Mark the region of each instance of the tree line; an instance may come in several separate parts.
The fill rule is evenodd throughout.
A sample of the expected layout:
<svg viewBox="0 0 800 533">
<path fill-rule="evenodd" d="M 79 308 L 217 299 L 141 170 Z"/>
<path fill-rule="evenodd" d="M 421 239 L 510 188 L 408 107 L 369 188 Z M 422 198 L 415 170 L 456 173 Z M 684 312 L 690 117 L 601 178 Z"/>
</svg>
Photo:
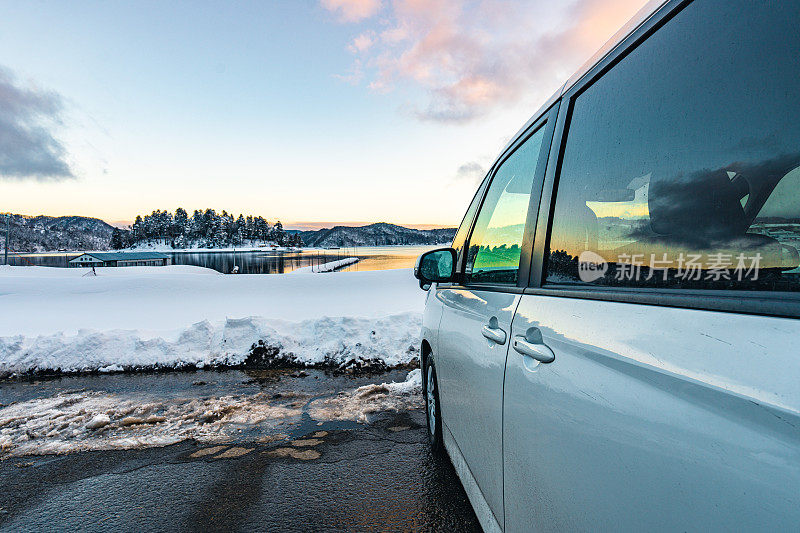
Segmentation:
<svg viewBox="0 0 800 533">
<path fill-rule="evenodd" d="M 235 217 L 224 210 L 219 214 L 214 209 L 195 210 L 191 216 L 182 208 L 177 208 L 174 213 L 164 210 L 156 210 L 148 215 L 138 215 L 128 230 L 115 229 L 112 234 L 110 245 L 111 249 L 121 249 L 139 244 L 156 243 L 168 244 L 175 248 L 201 247 L 218 248 L 248 244 L 256 242 L 272 242 L 281 246 L 304 246 L 299 234 L 290 234 L 285 231 L 280 221 L 271 226 L 262 216 L 245 216 L 241 214 Z"/>
</svg>

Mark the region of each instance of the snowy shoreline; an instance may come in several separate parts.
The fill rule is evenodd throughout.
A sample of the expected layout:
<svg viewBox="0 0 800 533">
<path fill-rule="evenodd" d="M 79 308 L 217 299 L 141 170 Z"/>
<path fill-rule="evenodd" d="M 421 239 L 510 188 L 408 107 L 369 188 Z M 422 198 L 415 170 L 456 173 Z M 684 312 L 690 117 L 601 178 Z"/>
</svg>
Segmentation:
<svg viewBox="0 0 800 533">
<path fill-rule="evenodd" d="M 172 266 L 98 269 L 98 277 L 83 277 L 83 270 L 40 267 L 0 267 L 0 375 L 39 373 L 74 373 L 253 365 L 262 366 L 396 367 L 410 364 L 416 360 L 424 293 L 419 291 L 409 270 L 342 272 L 327 276 L 224 276 L 200 267 Z"/>
<path fill-rule="evenodd" d="M 304 246 L 300 248 L 281 246 L 250 246 L 209 248 L 205 247 L 173 248 L 168 245 L 142 245 L 118 250 L 106 249 L 54 250 L 47 250 L 31 252 L 19 252 L 20 256 L 33 255 L 79 255 L 85 253 L 102 252 L 129 253 L 148 251 L 166 253 L 233 253 L 272 252 L 295 253 L 314 251 L 332 254 L 360 249 L 389 248 L 425 247 L 429 248 L 450 246 L 450 241 L 436 244 L 398 244 L 370 245 L 364 244 L 330 248 L 331 247 Z"/>
<path fill-rule="evenodd" d="M 229 247 L 209 248 L 205 247 L 187 248 L 173 248 L 168 245 L 144 245 L 114 250 L 116 249 L 92 249 L 70 250 L 50 250 L 31 252 L 23 252 L 19 255 L 79 255 L 85 253 L 109 252 L 120 253 L 152 252 L 171 253 L 224 253 L 241 252 L 245 253 L 254 252 L 295 252 L 293 251 L 316 249 L 303 247 L 302 249 L 280 246 L 255 246 Z"/>
</svg>

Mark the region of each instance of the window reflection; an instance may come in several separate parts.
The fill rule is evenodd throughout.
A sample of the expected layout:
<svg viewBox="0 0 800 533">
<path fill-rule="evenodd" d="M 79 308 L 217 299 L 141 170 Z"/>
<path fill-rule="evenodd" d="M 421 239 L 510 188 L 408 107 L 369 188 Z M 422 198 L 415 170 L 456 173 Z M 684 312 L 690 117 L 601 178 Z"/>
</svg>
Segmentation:
<svg viewBox="0 0 800 533">
<path fill-rule="evenodd" d="M 541 128 L 526 140 L 498 169 L 492 181 L 480 212 L 470 241 L 465 272 L 467 281 L 512 284 L 517 282 L 522 242 L 535 172 L 545 131 Z"/>
<path fill-rule="evenodd" d="M 800 4 L 696 0 L 575 100 L 556 198 L 546 281 L 608 285 L 717 289 L 798 290 L 800 225 L 800 131 L 796 52 L 800 47 L 800 34 L 792 28 L 800 17 Z M 715 20 L 713 32 L 706 24 Z"/>
</svg>

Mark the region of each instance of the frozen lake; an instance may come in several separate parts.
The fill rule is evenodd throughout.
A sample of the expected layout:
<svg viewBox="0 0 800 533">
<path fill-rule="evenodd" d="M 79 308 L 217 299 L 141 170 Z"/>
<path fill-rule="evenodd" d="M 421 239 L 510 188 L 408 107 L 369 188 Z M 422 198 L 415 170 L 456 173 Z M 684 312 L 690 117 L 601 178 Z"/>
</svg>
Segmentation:
<svg viewBox="0 0 800 533">
<path fill-rule="evenodd" d="M 241 274 L 264 274 L 287 273 L 300 268 L 332 261 L 346 257 L 357 257 L 362 259 L 357 263 L 341 270 L 343 271 L 380 270 L 412 268 L 418 255 L 437 246 L 422 245 L 417 246 L 349 247 L 337 249 L 306 249 L 296 252 L 286 252 L 269 250 L 241 252 L 203 252 L 181 251 L 165 252 L 172 257 L 172 264 L 200 266 L 213 269 L 219 272 L 228 273 L 237 265 Z M 75 252 L 51 253 L 9 255 L 9 264 L 17 266 L 32 264 L 38 266 L 65 267 L 68 261 L 79 255 L 76 251 Z"/>
</svg>

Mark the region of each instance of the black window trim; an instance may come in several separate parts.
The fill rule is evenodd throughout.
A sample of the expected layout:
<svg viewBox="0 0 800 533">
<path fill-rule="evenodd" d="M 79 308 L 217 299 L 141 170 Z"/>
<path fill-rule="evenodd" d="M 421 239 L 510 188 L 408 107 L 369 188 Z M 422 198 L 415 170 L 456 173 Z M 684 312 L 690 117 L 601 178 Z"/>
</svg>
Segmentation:
<svg viewBox="0 0 800 533">
<path fill-rule="evenodd" d="M 535 231 L 541 198 L 541 190 L 536 188 L 544 186 L 544 179 L 559 107 L 559 100 L 556 100 L 521 134 L 506 149 L 495 161 L 487 177 L 479 206 L 470 224 L 470 228 L 464 247 L 461 269 L 457 274 L 457 283 L 440 285 L 441 288 L 478 290 L 485 290 L 495 292 L 522 293 L 528 284 Z M 465 275 L 466 259 L 476 222 L 480 215 L 488 191 L 497 171 L 513 153 L 533 135 L 543 128 L 544 135 L 533 180 L 533 185 L 523 237 L 520 260 L 520 265 L 517 285 L 507 285 L 495 283 L 465 283 Z"/>
<path fill-rule="evenodd" d="M 543 228 L 547 231 L 536 231 L 531 258 L 529 284 L 522 292 L 526 294 L 584 299 L 716 311 L 790 318 L 800 318 L 800 293 L 784 292 L 722 290 L 690 290 L 676 289 L 603 287 L 599 286 L 544 283 L 544 275 L 555 206 L 555 199 L 574 102 L 579 96 L 655 32 L 690 4 L 693 0 L 684 0 L 660 10 L 646 21 L 563 93 L 554 128 L 537 219 L 536 228 Z"/>
</svg>

